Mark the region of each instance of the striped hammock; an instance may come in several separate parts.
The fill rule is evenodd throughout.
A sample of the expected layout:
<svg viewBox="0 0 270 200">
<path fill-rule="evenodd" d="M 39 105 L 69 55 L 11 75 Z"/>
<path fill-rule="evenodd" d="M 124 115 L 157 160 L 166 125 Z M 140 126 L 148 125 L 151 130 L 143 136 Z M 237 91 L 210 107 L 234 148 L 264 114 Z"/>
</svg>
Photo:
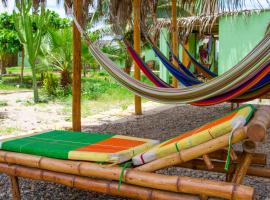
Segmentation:
<svg viewBox="0 0 270 200">
<path fill-rule="evenodd" d="M 243 59 L 236 65 L 224 74 L 209 81 L 208 82 L 184 88 L 161 88 L 150 86 L 132 78 L 118 67 L 115 63 L 94 44 L 91 41 L 87 35 L 78 23 L 75 18 L 74 21 L 80 31 L 85 38 L 89 47 L 89 50 L 99 63 L 103 66 L 106 71 L 120 83 L 136 94 L 152 100 L 168 103 L 191 103 L 195 105 L 212 105 L 233 99 L 239 97 L 258 83 L 267 76 L 270 70 L 270 33 L 266 34 L 260 43 Z"/>
</svg>

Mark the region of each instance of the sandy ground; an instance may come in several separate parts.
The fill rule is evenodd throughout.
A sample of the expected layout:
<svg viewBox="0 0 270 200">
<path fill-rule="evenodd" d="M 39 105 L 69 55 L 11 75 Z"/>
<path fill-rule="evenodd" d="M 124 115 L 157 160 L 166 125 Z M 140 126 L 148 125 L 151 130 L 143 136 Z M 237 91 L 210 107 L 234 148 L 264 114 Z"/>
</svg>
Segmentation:
<svg viewBox="0 0 270 200">
<path fill-rule="evenodd" d="M 114 109 L 83 119 L 84 131 L 90 132 L 95 131 L 103 133 L 114 133 L 163 140 L 192 129 L 221 116 L 230 110 L 230 104 L 222 104 L 217 106 L 205 107 L 197 107 L 185 105 L 181 106 L 177 105 L 165 105 L 149 102 L 143 105 L 144 115 L 138 116 L 133 116 L 133 105 L 124 111 L 121 109 Z M 8 105 L 4 107 L 0 107 L 0 129 L 15 126 L 17 130 L 11 134 L 18 134 L 43 131 L 44 130 L 67 127 L 70 127 L 70 122 L 66 121 L 67 113 L 63 113 L 63 105 L 52 103 L 40 106 L 41 105 L 30 106 L 25 103 L 28 99 L 32 98 L 32 93 L 26 92 L 27 93 L 5 94 L 0 95 L 0 102 L 4 99 L 8 100 Z M 117 199 L 121 200 L 125 198 L 107 196 L 101 194 L 73 189 L 60 185 L 35 181 L 20 179 L 23 200 L 46 199 L 46 200 L 57 199 L 77 200 L 88 199 Z M 270 179 L 250 177 L 245 177 L 244 184 L 254 186 L 256 190 L 256 199 L 263 200 L 270 199 Z M 180 168 L 171 168 L 163 173 L 166 173 L 187 176 L 224 180 L 224 174 L 188 170 Z M 0 199 L 11 199 L 8 177 L 2 174 L 0 177 Z M 270 158 L 270 140 L 268 137 L 268 141 L 258 147 L 258 152 L 265 152 Z"/>
<path fill-rule="evenodd" d="M 0 134 L 1 132 L 0 138 L 4 138 L 9 137 L 12 135 L 21 135 L 44 131 L 47 130 L 69 128 L 71 127 L 71 114 L 66 107 L 67 105 L 59 103 L 49 102 L 51 103 L 43 103 L 34 105 L 32 102 L 32 91 L 23 91 L 19 92 L 5 91 L 0 91 L 0 102 L 4 102 L 8 105 L 0 106 Z M 90 116 L 86 116 L 82 118 L 82 126 L 91 125 L 100 125 L 110 121 L 118 120 L 124 118 L 133 114 L 134 110 L 133 106 L 129 106 L 128 108 L 124 110 L 121 108 L 115 108 L 95 114 Z M 161 105 L 157 103 L 145 103 L 142 110 L 147 111 L 159 106 Z"/>
</svg>

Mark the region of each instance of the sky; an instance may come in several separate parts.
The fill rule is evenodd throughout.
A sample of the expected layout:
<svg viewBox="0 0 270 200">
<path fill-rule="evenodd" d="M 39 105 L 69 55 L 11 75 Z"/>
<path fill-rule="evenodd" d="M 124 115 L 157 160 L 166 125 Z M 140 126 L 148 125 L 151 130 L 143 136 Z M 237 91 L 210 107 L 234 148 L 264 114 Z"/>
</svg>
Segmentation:
<svg viewBox="0 0 270 200">
<path fill-rule="evenodd" d="M 51 10 L 53 10 L 57 12 L 61 17 L 65 17 L 65 12 L 63 6 L 64 5 L 63 0 L 61 0 L 61 4 L 59 5 L 57 5 L 56 0 L 48 0 L 47 3 L 47 7 Z M 8 0 L 8 7 L 6 8 L 4 8 L 0 0 L 0 13 L 3 12 L 7 12 L 11 13 L 13 10 L 15 6 L 15 0 Z M 250 9 L 254 8 L 254 5 L 250 2 L 254 2 L 254 0 L 245 0 L 246 2 L 246 9 Z M 259 1 L 264 8 L 269 8 L 269 5 L 267 4 L 267 0 L 259 0 Z"/>
<path fill-rule="evenodd" d="M 47 3 L 47 7 L 48 9 L 56 11 L 61 17 L 65 17 L 65 11 L 63 7 L 64 3 L 63 4 L 63 0 L 61 0 L 61 4 L 59 5 L 57 5 L 56 0 L 48 0 Z M 13 10 L 15 6 L 15 0 L 8 0 L 8 4 L 7 8 L 4 8 L 0 0 L 0 13 L 2 12 L 6 12 L 11 13 Z"/>
</svg>

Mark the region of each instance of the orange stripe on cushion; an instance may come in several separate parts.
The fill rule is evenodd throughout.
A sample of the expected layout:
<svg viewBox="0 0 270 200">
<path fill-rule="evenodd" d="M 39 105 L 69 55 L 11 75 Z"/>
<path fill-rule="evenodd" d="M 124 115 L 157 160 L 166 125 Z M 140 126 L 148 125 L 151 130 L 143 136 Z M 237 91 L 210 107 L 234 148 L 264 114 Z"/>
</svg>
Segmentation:
<svg viewBox="0 0 270 200">
<path fill-rule="evenodd" d="M 87 146 L 74 150 L 77 151 L 81 151 L 98 152 L 109 153 L 113 153 L 129 149 L 130 148 L 135 147 L 141 145 L 145 143 L 144 141 L 130 140 L 126 139 L 114 138 L 110 138 L 103 141 Z"/>
<path fill-rule="evenodd" d="M 211 128 L 217 125 L 232 119 L 237 113 L 238 112 L 234 112 L 224 117 L 213 122 L 207 124 L 191 131 L 174 138 L 170 140 L 164 144 L 161 146 L 163 146 L 173 143 L 190 136 L 194 134 L 198 133 Z"/>
</svg>

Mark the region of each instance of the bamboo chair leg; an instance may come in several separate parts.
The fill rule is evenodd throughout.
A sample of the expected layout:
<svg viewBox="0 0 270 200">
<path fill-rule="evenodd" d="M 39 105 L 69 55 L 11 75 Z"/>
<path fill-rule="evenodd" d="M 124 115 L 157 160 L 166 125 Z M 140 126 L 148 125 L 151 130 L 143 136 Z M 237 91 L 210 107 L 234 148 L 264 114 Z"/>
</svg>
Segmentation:
<svg viewBox="0 0 270 200">
<path fill-rule="evenodd" d="M 243 180 L 246 174 L 251 162 L 253 155 L 252 153 L 245 152 L 245 154 L 241 162 L 239 167 L 237 169 L 232 181 L 233 182 L 238 184 L 242 183 Z"/>
<path fill-rule="evenodd" d="M 253 157 L 253 153 L 255 152 L 256 146 L 255 142 L 254 142 L 247 140 L 248 141 L 244 141 L 243 145 L 244 153 L 243 157 L 241 159 L 241 163 L 240 161 L 239 166 L 236 170 L 236 172 L 232 180 L 234 183 L 238 184 L 242 183 L 245 176 L 252 161 Z"/>
<path fill-rule="evenodd" d="M 207 154 L 206 154 L 202 156 L 205 163 L 208 169 L 210 170 L 214 168 L 214 164 L 213 166 L 212 162 Z"/>
<path fill-rule="evenodd" d="M 200 195 L 200 200 L 208 200 L 209 197 L 206 195 Z"/>
<path fill-rule="evenodd" d="M 21 200 L 20 191 L 18 177 L 10 175 L 11 187 L 12 192 L 13 200 Z"/>
</svg>

